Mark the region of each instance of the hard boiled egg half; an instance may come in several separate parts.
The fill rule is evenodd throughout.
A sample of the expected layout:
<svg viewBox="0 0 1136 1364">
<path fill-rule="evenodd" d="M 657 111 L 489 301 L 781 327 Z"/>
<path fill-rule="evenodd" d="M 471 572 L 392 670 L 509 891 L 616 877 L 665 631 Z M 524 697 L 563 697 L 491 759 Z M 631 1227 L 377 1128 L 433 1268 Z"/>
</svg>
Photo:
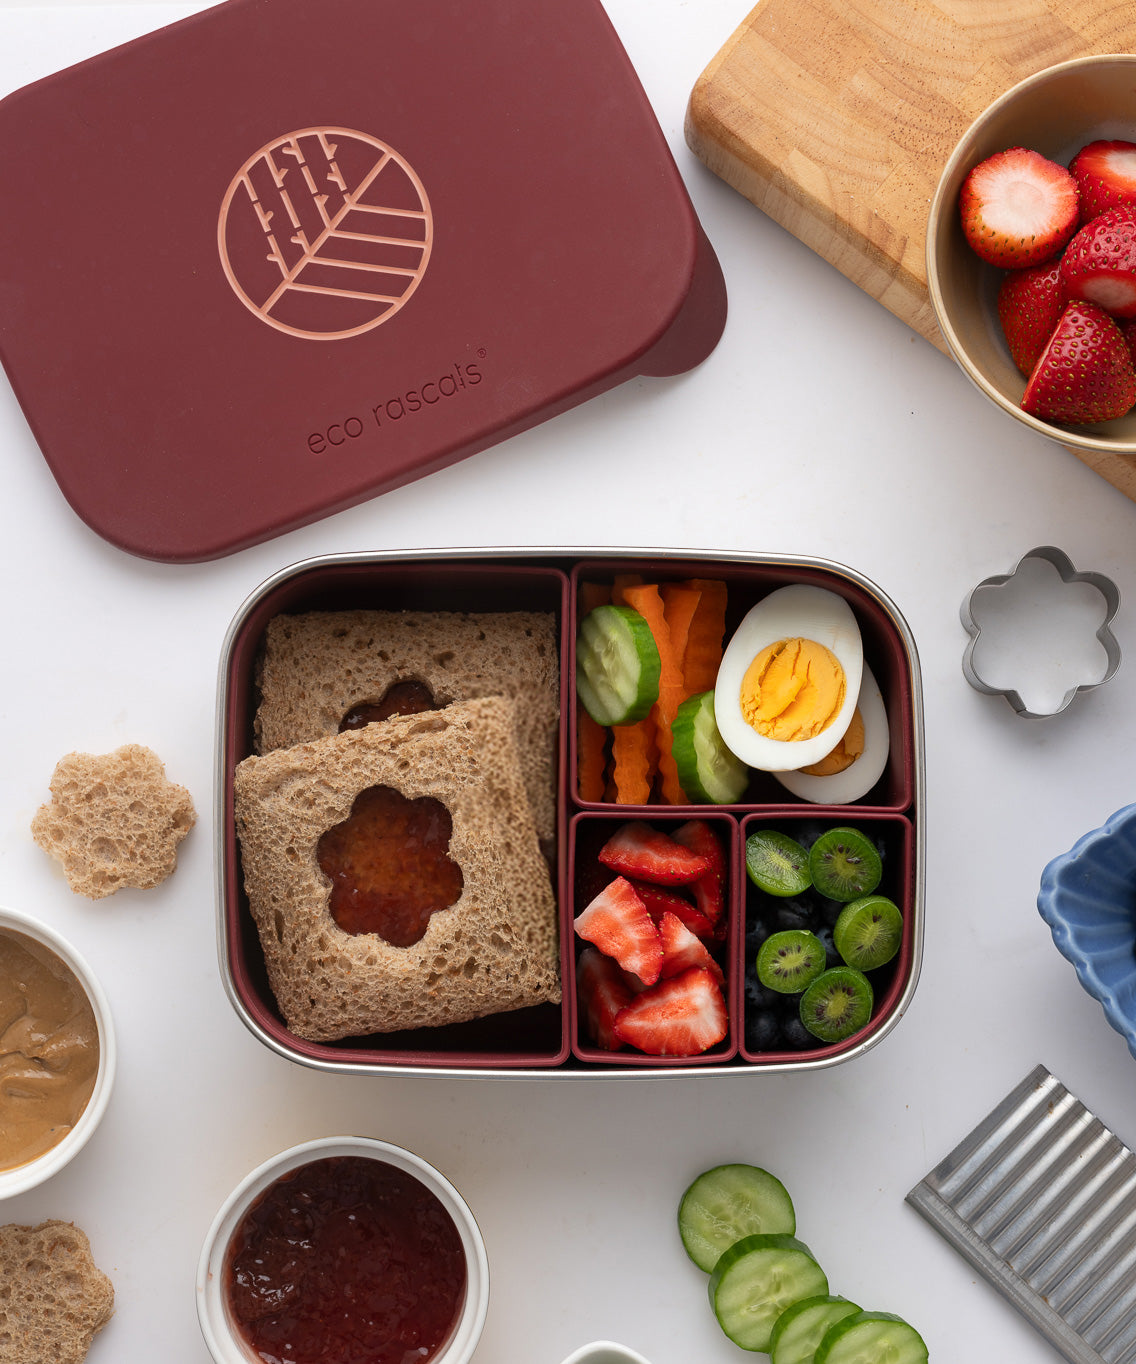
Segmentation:
<svg viewBox="0 0 1136 1364">
<path fill-rule="evenodd" d="M 797 771 L 778 771 L 773 774 L 782 785 L 802 799 L 813 803 L 838 805 L 849 804 L 862 798 L 879 780 L 887 764 L 890 748 L 889 726 L 884 701 L 876 679 L 865 662 L 856 713 L 846 734 L 830 753 L 818 763 Z"/>
<path fill-rule="evenodd" d="M 863 654 L 860 631 L 848 602 L 833 592 L 805 584 L 794 584 L 772 591 L 746 614 L 726 648 L 717 676 L 714 704 L 717 725 L 725 745 L 747 766 L 771 772 L 795 771 L 823 760 L 841 742 L 853 719 L 861 689 Z"/>
</svg>

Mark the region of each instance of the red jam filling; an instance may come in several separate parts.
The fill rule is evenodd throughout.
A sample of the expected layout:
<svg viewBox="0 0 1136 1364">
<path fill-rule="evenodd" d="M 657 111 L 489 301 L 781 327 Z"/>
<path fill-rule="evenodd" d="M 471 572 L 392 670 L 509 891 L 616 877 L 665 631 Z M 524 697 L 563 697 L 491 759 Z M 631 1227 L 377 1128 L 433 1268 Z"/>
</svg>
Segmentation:
<svg viewBox="0 0 1136 1364">
<path fill-rule="evenodd" d="M 429 688 L 421 680 L 411 679 L 393 683 L 379 702 L 363 702 L 354 706 L 344 715 L 339 725 L 340 732 L 362 728 L 371 723 L 381 721 L 396 715 L 419 714 L 439 709 Z"/>
<path fill-rule="evenodd" d="M 439 1199 L 415 1177 L 380 1160 L 344 1156 L 316 1160 L 278 1179 L 254 1202 L 235 1231 L 226 1256 L 225 1287 L 229 1310 L 240 1336 L 265 1364 L 426 1364 L 448 1340 L 465 1298 L 466 1264 L 459 1231 Z"/>
<path fill-rule="evenodd" d="M 330 912 L 338 925 L 349 934 L 375 933 L 394 946 L 405 947 L 419 941 L 425 934 L 432 914 L 455 903 L 464 888 L 461 868 L 447 855 L 453 825 L 450 813 L 442 803 L 428 796 L 411 800 L 389 786 L 373 786 L 359 793 L 348 818 L 322 835 L 317 846 L 318 865 L 331 882 Z"/>
</svg>

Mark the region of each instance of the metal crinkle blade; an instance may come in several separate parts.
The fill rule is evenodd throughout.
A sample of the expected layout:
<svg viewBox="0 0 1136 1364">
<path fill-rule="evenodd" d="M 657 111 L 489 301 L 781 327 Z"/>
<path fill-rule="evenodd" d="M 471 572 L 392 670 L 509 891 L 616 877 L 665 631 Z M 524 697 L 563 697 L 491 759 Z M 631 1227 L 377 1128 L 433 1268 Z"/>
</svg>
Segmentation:
<svg viewBox="0 0 1136 1364">
<path fill-rule="evenodd" d="M 1037 1066 L 906 1198 L 1071 1364 L 1132 1364 L 1136 1359 L 1136 1156 L 1043 1066 Z"/>
</svg>

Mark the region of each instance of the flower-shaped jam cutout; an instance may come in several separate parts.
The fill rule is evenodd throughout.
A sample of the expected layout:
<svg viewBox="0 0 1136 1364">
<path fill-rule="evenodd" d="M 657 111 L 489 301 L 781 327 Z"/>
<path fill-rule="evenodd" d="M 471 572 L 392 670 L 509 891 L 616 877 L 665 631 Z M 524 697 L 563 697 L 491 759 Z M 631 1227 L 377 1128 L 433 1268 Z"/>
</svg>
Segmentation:
<svg viewBox="0 0 1136 1364">
<path fill-rule="evenodd" d="M 962 623 L 971 637 L 963 658 L 963 671 L 971 685 L 985 694 L 1004 695 L 1018 714 L 1030 718 L 1053 716 L 1064 710 L 1078 693 L 1100 685 L 1112 677 L 1120 663 L 1120 647 L 1110 628 L 1120 603 L 1115 583 L 1100 574 L 1078 571 L 1062 550 L 1046 545 L 1027 552 L 1011 572 L 981 581 L 962 606 Z"/>
</svg>

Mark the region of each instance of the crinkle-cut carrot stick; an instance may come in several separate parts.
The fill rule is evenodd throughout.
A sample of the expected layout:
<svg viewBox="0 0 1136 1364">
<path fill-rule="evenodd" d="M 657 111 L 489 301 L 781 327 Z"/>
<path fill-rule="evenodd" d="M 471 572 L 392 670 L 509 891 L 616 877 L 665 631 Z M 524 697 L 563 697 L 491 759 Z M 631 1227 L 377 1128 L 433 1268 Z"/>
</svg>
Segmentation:
<svg viewBox="0 0 1136 1364">
<path fill-rule="evenodd" d="M 664 617 L 675 657 L 679 664 L 679 674 L 678 685 L 683 694 L 679 698 L 679 704 L 690 694 L 685 689 L 685 658 L 688 647 L 689 633 L 701 599 L 701 589 L 687 584 L 669 583 L 662 586 L 661 593 L 664 605 Z"/>
<path fill-rule="evenodd" d="M 654 720 L 662 798 L 666 803 L 679 804 L 687 802 L 678 780 L 677 771 L 671 751 L 672 739 L 671 724 L 683 698 L 681 658 L 675 651 L 666 619 L 663 600 L 657 585 L 649 585 L 624 588 L 623 595 L 626 603 L 642 615 L 650 627 L 660 655 L 659 699 L 652 708 L 649 718 Z"/>
<path fill-rule="evenodd" d="M 611 588 L 605 584 L 587 581 L 579 583 L 578 598 L 578 611 L 581 618 L 597 607 L 611 602 L 612 598 Z"/>
<path fill-rule="evenodd" d="M 700 589 L 701 597 L 690 627 L 683 662 L 684 683 L 688 697 L 714 688 L 723 653 L 727 596 L 727 584 L 719 580 L 691 579 L 687 585 Z"/>
<path fill-rule="evenodd" d="M 603 802 L 606 786 L 605 779 L 607 760 L 606 756 L 608 731 L 594 720 L 580 705 L 577 709 L 577 777 L 579 797 L 584 801 Z"/>
<path fill-rule="evenodd" d="M 657 762 L 656 727 L 651 715 L 633 724 L 612 727 L 612 776 L 615 802 L 622 804 L 644 805 L 649 802 Z"/>
<path fill-rule="evenodd" d="M 641 575 L 635 574 L 623 574 L 614 576 L 612 586 L 612 602 L 617 605 L 630 605 L 623 596 L 626 588 L 642 585 L 643 580 Z"/>
</svg>

